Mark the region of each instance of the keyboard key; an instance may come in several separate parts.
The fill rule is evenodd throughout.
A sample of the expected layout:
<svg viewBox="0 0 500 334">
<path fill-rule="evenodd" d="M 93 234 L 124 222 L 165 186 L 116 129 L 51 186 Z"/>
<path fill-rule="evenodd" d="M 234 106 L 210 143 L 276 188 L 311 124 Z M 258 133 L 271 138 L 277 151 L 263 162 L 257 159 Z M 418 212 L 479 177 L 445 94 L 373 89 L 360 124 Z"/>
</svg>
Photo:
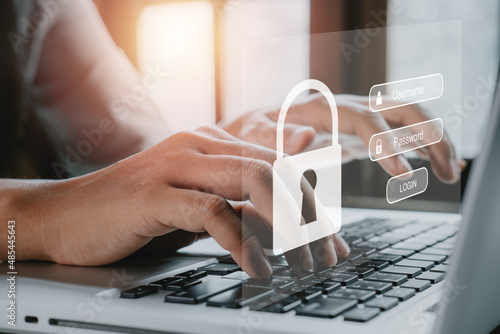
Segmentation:
<svg viewBox="0 0 500 334">
<path fill-rule="evenodd" d="M 353 235 L 347 235 L 342 238 L 350 245 L 354 245 L 359 243 L 363 241 L 363 238 Z"/>
<path fill-rule="evenodd" d="M 170 284 L 165 287 L 166 290 L 179 291 L 187 289 L 201 283 L 201 280 L 189 280 L 183 279 L 182 281 Z"/>
<path fill-rule="evenodd" d="M 266 306 L 262 308 L 259 307 L 255 309 L 257 310 L 266 312 L 279 313 L 285 313 L 290 311 L 302 304 L 302 300 L 297 298 L 293 296 L 288 296 L 290 297 L 283 298 L 278 301 Z"/>
<path fill-rule="evenodd" d="M 383 237 L 400 238 L 400 241 L 403 241 L 414 236 L 416 234 L 410 231 L 406 231 L 394 230 L 393 231 L 386 233 L 382 235 Z"/>
<path fill-rule="evenodd" d="M 147 296 L 158 292 L 158 287 L 154 286 L 150 286 L 142 285 L 125 291 L 121 291 L 120 298 L 135 299 Z"/>
<path fill-rule="evenodd" d="M 196 270 L 200 271 L 204 271 L 209 274 L 212 275 L 226 275 L 236 271 L 242 270 L 241 269 L 238 265 L 234 264 L 222 263 L 214 263 L 199 268 Z"/>
<path fill-rule="evenodd" d="M 379 252 L 382 254 L 398 255 L 404 257 L 408 257 L 415 253 L 415 251 L 414 250 L 398 249 L 391 248 L 387 248 Z"/>
<path fill-rule="evenodd" d="M 375 298 L 365 303 L 366 306 L 371 307 L 376 307 L 384 311 L 391 309 L 399 303 L 399 299 L 398 298 L 390 297 L 382 297 L 378 298 Z"/>
<path fill-rule="evenodd" d="M 233 280 L 213 279 L 191 287 L 186 290 L 178 292 L 174 294 L 165 296 L 165 302 L 174 302 L 181 303 L 196 304 L 204 302 L 209 298 L 213 296 L 226 291 L 232 289 L 241 285 L 241 283 Z"/>
<path fill-rule="evenodd" d="M 455 249 L 455 245 L 451 243 L 447 243 L 444 242 L 440 243 L 433 245 L 433 247 L 437 249 L 442 249 L 452 251 Z"/>
<path fill-rule="evenodd" d="M 440 234 L 433 233 L 433 230 L 431 230 L 429 231 L 419 235 L 418 237 L 426 238 L 430 238 L 434 239 L 438 242 L 439 242 L 443 241 L 447 239 L 447 236 Z"/>
<path fill-rule="evenodd" d="M 371 248 L 379 250 L 389 247 L 389 243 L 385 242 L 379 242 L 381 241 L 375 242 L 370 241 L 366 241 L 356 245 L 356 247 L 364 247 Z"/>
<path fill-rule="evenodd" d="M 398 266 L 419 268 L 425 271 L 429 270 L 434 267 L 434 262 L 429 261 L 405 259 L 397 263 Z"/>
<path fill-rule="evenodd" d="M 371 281 L 366 281 L 362 280 L 364 281 L 359 281 L 352 284 L 348 286 L 348 288 L 353 289 L 360 289 L 365 290 L 374 291 L 378 294 L 379 294 L 383 293 L 392 289 L 392 283 L 379 282 Z"/>
<path fill-rule="evenodd" d="M 269 289 L 278 289 L 282 290 L 287 289 L 294 286 L 296 284 L 295 281 L 287 280 L 283 280 L 275 278 L 263 279 L 256 279 L 252 278 L 245 282 L 246 287 L 247 286 L 251 286 L 264 288 Z"/>
<path fill-rule="evenodd" d="M 350 263 L 349 265 L 354 266 L 358 266 L 372 268 L 376 270 L 381 270 L 389 266 L 389 264 L 387 261 L 373 260 L 360 259 Z"/>
<path fill-rule="evenodd" d="M 231 279 L 243 281 L 248 279 L 251 277 L 243 271 L 237 271 L 232 273 L 221 277 L 221 278 L 226 279 Z"/>
<path fill-rule="evenodd" d="M 416 279 L 427 280 L 431 282 L 433 284 L 437 283 L 443 280 L 444 279 L 444 275 L 443 273 L 433 272 L 426 272 L 416 277 Z"/>
<path fill-rule="evenodd" d="M 278 255 L 280 256 L 268 256 L 268 260 L 269 259 L 271 264 L 273 265 L 277 265 L 288 266 L 288 264 L 284 256 L 282 255 Z"/>
<path fill-rule="evenodd" d="M 336 282 L 338 282 L 345 286 L 358 280 L 358 275 L 356 274 L 345 273 L 335 272 L 332 269 L 329 273 L 321 274 L 318 278 L 318 279 Z"/>
<path fill-rule="evenodd" d="M 346 264 L 347 264 L 350 259 L 344 258 L 339 258 L 336 263 L 335 268 L 338 268 Z"/>
<path fill-rule="evenodd" d="M 274 275 L 275 274 L 279 273 L 285 270 L 287 270 L 288 266 L 279 265 L 275 264 L 276 265 L 272 265 Z"/>
<path fill-rule="evenodd" d="M 219 263 L 232 264 L 237 264 L 235 260 L 230 256 L 227 257 L 219 260 Z"/>
<path fill-rule="evenodd" d="M 404 240 L 405 240 L 405 238 L 398 236 L 393 236 L 389 235 L 383 234 L 382 235 L 369 239 L 368 242 L 382 242 L 392 245 L 396 244 Z"/>
<path fill-rule="evenodd" d="M 363 257 L 364 253 L 362 252 L 356 253 L 358 252 L 353 252 L 351 248 L 351 251 L 348 256 L 346 260 L 353 261 L 358 260 L 356 259 L 361 259 Z"/>
<path fill-rule="evenodd" d="M 411 242 L 402 242 L 392 246 L 392 248 L 397 249 L 406 249 L 416 251 L 420 251 L 426 248 L 428 246 L 427 245 L 423 243 Z"/>
<path fill-rule="evenodd" d="M 406 282 L 401 285 L 401 288 L 408 288 L 415 289 L 416 292 L 420 292 L 430 287 L 431 285 L 429 281 L 425 280 L 418 280 L 414 279 L 407 282 Z"/>
<path fill-rule="evenodd" d="M 444 273 L 447 271 L 448 267 L 447 265 L 441 264 L 436 266 L 429 271 L 433 272 L 437 272 Z"/>
<path fill-rule="evenodd" d="M 360 302 L 364 302 L 371 299 L 375 297 L 376 293 L 373 291 L 361 290 L 346 288 L 347 289 L 342 289 L 334 291 L 328 294 L 328 297 L 340 298 L 345 299 L 354 299 L 359 301 Z"/>
<path fill-rule="evenodd" d="M 367 240 L 375 236 L 376 235 L 374 232 L 370 231 L 357 230 L 359 231 L 353 231 L 353 232 L 349 234 L 352 235 L 363 238 L 365 240 Z"/>
<path fill-rule="evenodd" d="M 173 277 L 178 278 L 183 278 L 196 279 L 201 278 L 207 276 L 207 272 L 206 271 L 190 270 L 176 275 Z"/>
<path fill-rule="evenodd" d="M 347 273 L 356 274 L 361 278 L 366 277 L 374 273 L 374 270 L 371 268 L 363 267 L 357 266 L 359 267 L 351 266 L 345 266 L 343 267 L 335 270 L 336 272 L 343 273 Z"/>
<path fill-rule="evenodd" d="M 209 306 L 232 308 L 239 308 L 244 307 L 260 299 L 268 297 L 274 293 L 274 291 L 267 289 L 255 287 L 246 287 L 240 286 L 236 288 L 226 291 L 208 299 L 207 304 Z"/>
<path fill-rule="evenodd" d="M 391 266 L 381 271 L 382 273 L 386 273 L 399 274 L 406 275 L 411 278 L 415 277 L 423 272 L 418 268 L 409 267 L 405 267 L 394 265 L 396 266 Z"/>
<path fill-rule="evenodd" d="M 386 220 L 381 223 L 382 224 L 387 227 L 387 228 L 392 229 L 398 228 L 409 224 L 415 222 L 415 220 L 409 219 L 389 219 L 391 220 Z"/>
<path fill-rule="evenodd" d="M 376 249 L 372 248 L 365 247 L 361 247 L 353 246 L 354 247 L 350 247 L 352 253 L 357 254 L 361 254 L 365 256 L 372 254 L 376 252 Z M 354 260 L 353 259 L 348 256 L 348 259 Z"/>
<path fill-rule="evenodd" d="M 434 247 L 430 247 L 421 251 L 421 253 L 425 254 L 444 255 L 448 256 L 452 254 L 452 252 L 451 250 L 447 250 L 435 248 Z"/>
<path fill-rule="evenodd" d="M 376 281 L 390 283 L 397 286 L 400 285 L 408 280 L 408 276 L 406 275 L 391 274 L 385 273 L 376 273 L 364 279 L 366 281 Z"/>
<path fill-rule="evenodd" d="M 341 283 L 329 281 L 324 281 L 315 285 L 323 290 L 321 291 L 326 294 L 332 291 L 334 291 L 341 288 Z"/>
<path fill-rule="evenodd" d="M 168 277 L 166 278 L 149 283 L 150 286 L 155 286 L 161 289 L 165 289 L 168 285 L 174 284 L 178 284 L 183 282 L 183 279 L 179 278 Z"/>
<path fill-rule="evenodd" d="M 361 322 L 365 322 L 372 319 L 378 315 L 381 312 L 379 308 L 366 307 L 362 308 L 357 307 L 357 308 L 350 310 L 343 314 L 344 318 L 344 320 L 351 321 Z"/>
<path fill-rule="evenodd" d="M 428 247 L 435 245 L 437 242 L 438 244 L 438 238 L 427 237 L 423 237 L 420 235 L 416 236 L 416 237 L 406 240 L 406 242 L 411 243 L 420 243 L 424 244 Z"/>
<path fill-rule="evenodd" d="M 410 289 L 395 288 L 385 293 L 384 296 L 397 298 L 401 301 L 404 301 L 412 297 L 416 294 L 414 289 Z"/>
<path fill-rule="evenodd" d="M 312 303 L 303 306 L 296 309 L 296 313 L 297 315 L 317 317 L 326 318 L 333 318 L 352 308 L 356 307 L 358 301 L 346 299 L 329 298 L 324 299 L 320 299 Z"/>
<path fill-rule="evenodd" d="M 409 257 L 408 258 L 408 259 L 413 260 L 419 260 L 432 261 L 436 264 L 439 264 L 445 261 L 447 257 L 444 255 L 437 255 L 427 254 L 417 253 Z"/>
<path fill-rule="evenodd" d="M 302 284 L 302 283 L 306 283 L 306 282 L 315 278 L 314 274 L 312 273 L 303 273 L 293 272 L 290 270 L 286 270 L 272 276 L 276 278 L 283 280 L 292 280 Z"/>
<path fill-rule="evenodd" d="M 399 228 L 403 231 L 410 231 L 416 234 L 416 235 L 431 229 L 431 227 L 423 225 L 416 223 L 412 223 L 414 224 L 409 224 L 401 228 Z"/>
<path fill-rule="evenodd" d="M 379 253 L 375 253 L 377 254 L 373 254 L 366 257 L 366 259 L 376 260 L 385 261 L 389 262 L 390 264 L 394 264 L 402 260 L 402 256 L 398 255 L 385 254 Z"/>
<path fill-rule="evenodd" d="M 322 289 L 314 286 L 299 291 L 293 295 L 296 298 L 301 300 L 305 303 L 315 300 L 318 298 L 321 298 L 322 294 Z M 297 291 L 301 288 L 297 287 Z"/>
</svg>

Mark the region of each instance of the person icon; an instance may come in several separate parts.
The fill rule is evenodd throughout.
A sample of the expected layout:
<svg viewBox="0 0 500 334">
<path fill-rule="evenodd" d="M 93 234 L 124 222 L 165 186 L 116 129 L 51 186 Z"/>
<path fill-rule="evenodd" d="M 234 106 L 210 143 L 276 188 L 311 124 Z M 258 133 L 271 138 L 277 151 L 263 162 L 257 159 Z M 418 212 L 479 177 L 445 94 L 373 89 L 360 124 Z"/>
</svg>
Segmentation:
<svg viewBox="0 0 500 334">
<path fill-rule="evenodd" d="M 382 104 L 382 98 L 381 93 L 382 92 L 378 91 L 376 99 L 376 104 L 377 106 Z"/>
</svg>

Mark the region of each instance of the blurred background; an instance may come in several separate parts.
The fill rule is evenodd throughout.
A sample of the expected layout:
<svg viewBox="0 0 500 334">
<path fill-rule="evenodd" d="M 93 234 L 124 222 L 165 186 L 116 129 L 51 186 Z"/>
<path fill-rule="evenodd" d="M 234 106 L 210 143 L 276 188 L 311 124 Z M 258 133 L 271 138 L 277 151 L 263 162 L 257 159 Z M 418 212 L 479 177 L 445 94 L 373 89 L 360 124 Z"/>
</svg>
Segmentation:
<svg viewBox="0 0 500 334">
<path fill-rule="evenodd" d="M 259 108 L 280 108 L 284 98 L 294 84 L 308 78 L 316 78 L 326 83 L 334 94 L 350 94 L 367 95 L 371 85 L 428 74 L 429 69 L 438 68 L 453 80 L 444 80 L 450 91 L 446 96 L 429 106 L 456 128 L 447 129 L 461 157 L 469 162 L 480 151 L 493 93 L 488 93 L 488 83 L 496 78 L 499 57 L 500 3 L 496 0 L 461 1 L 346 0 L 94 0 L 114 40 L 125 52 L 140 72 L 157 65 L 169 72 L 169 79 L 162 83 L 161 88 L 151 92 L 152 98 L 162 105 L 169 106 L 164 115 L 172 130 L 178 131 L 215 123 L 223 119 L 233 119 L 247 111 Z M 385 200 L 385 187 L 389 176 L 374 163 L 367 159 L 354 161 L 343 166 L 343 205 L 381 208 L 447 211 L 457 211 L 464 184 L 444 185 L 430 175 L 428 190 L 417 199 L 405 201 L 389 206 Z M 348 50 L 349 57 L 338 45 L 349 43 L 360 48 Z M 409 155 L 414 166 L 429 166 Z M 449 205 L 435 205 L 436 199 L 448 201 Z M 175 123 L 168 122 L 174 115 Z"/>
</svg>

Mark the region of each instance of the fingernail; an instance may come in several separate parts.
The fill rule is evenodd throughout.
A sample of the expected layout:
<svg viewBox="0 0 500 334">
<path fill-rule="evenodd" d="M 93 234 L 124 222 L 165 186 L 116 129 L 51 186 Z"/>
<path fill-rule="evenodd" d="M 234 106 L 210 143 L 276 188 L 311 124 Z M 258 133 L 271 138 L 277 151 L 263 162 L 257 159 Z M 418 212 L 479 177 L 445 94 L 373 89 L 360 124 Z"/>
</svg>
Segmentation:
<svg viewBox="0 0 500 334">
<path fill-rule="evenodd" d="M 462 159 L 460 160 L 459 161 L 460 169 L 463 171 L 468 164 L 467 161 L 466 161 Z"/>
<path fill-rule="evenodd" d="M 272 266 L 269 260 L 263 251 L 262 251 L 260 255 L 256 257 L 257 262 L 256 264 L 256 268 L 260 277 L 270 277 L 273 272 Z"/>
<path fill-rule="evenodd" d="M 337 242 L 336 241 L 337 250 L 345 257 L 347 257 L 348 256 L 350 252 L 350 248 L 344 239 L 340 236 L 336 234 L 335 233 L 334 238 L 335 238 Z"/>
<path fill-rule="evenodd" d="M 312 257 L 309 251 L 305 248 L 301 253 L 301 257 L 300 262 L 303 270 L 308 271 L 312 271 L 314 267 L 314 262 Z"/>
<path fill-rule="evenodd" d="M 294 152 L 298 152 L 303 150 L 309 142 L 309 138 L 304 134 L 310 133 L 312 132 L 310 127 L 301 127 L 301 128 L 295 131 L 291 136 L 289 143 Z"/>
<path fill-rule="evenodd" d="M 336 265 L 337 261 L 336 250 L 335 251 L 334 241 L 332 237 L 325 245 L 324 250 L 326 253 L 327 254 L 326 259 L 330 259 L 329 263 L 325 263 L 326 266 L 331 267 L 335 265 Z"/>
</svg>

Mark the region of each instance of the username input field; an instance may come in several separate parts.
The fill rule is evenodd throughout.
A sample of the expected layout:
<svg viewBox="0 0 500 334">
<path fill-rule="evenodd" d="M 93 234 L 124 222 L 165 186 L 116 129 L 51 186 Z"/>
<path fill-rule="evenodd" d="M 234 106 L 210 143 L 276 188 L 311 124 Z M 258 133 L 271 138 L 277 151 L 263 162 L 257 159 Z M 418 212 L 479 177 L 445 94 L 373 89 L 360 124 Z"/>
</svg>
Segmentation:
<svg viewBox="0 0 500 334">
<path fill-rule="evenodd" d="M 369 95 L 369 106 L 372 112 L 378 112 L 407 105 L 419 103 L 439 98 L 443 95 L 444 81 L 443 76 L 439 73 L 429 75 L 374 85 L 370 90 Z"/>
</svg>

